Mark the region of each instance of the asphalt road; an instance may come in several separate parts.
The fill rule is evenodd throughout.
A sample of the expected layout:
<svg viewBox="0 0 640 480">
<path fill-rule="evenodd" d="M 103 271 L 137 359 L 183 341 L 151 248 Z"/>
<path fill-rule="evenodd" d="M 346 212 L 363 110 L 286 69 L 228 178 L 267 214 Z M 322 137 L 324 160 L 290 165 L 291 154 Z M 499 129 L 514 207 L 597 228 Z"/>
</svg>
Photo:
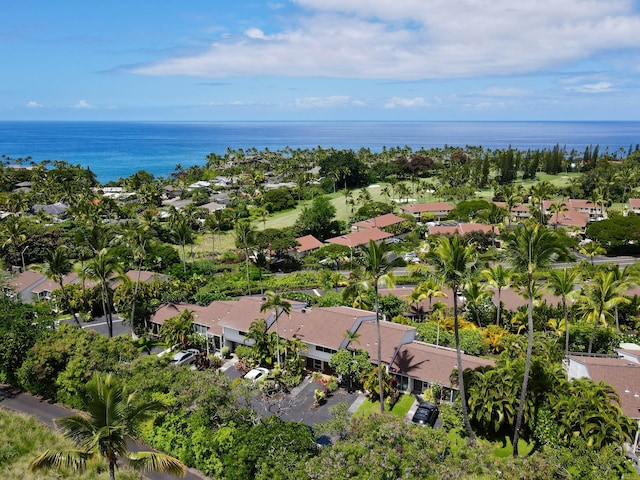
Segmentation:
<svg viewBox="0 0 640 480">
<path fill-rule="evenodd" d="M 54 419 L 75 414 L 76 412 L 57 404 L 48 402 L 9 386 L 4 385 L 0 385 L 0 407 L 34 416 L 41 422 L 51 427 L 54 427 Z M 144 473 L 143 476 L 150 480 L 175 480 L 176 476 L 160 473 Z M 128 448 L 132 451 L 147 451 L 151 449 L 140 442 L 134 440 L 130 440 Z M 184 478 L 188 480 L 201 480 L 209 478 L 190 468 Z"/>
</svg>

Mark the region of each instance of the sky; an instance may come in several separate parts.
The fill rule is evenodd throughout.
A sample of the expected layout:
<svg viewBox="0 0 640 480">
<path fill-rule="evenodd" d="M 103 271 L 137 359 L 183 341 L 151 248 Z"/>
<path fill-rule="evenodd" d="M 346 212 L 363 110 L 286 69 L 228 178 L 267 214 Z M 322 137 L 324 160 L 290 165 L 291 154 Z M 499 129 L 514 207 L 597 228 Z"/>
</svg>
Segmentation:
<svg viewBox="0 0 640 480">
<path fill-rule="evenodd" d="M 164 2 L 140 0 L 98 2 L 21 0 L 4 3 L 0 20 L 0 120 L 313 121 L 358 120 L 385 121 L 468 121 L 640 120 L 640 0 L 197 0 Z"/>
</svg>

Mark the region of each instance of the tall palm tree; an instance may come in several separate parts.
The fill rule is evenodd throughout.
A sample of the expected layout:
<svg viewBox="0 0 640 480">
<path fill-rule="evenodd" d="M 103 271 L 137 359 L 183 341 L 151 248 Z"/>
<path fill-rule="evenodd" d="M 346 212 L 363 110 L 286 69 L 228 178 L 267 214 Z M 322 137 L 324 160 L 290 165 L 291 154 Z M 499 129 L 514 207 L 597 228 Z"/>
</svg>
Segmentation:
<svg viewBox="0 0 640 480">
<path fill-rule="evenodd" d="M 372 284 L 374 291 L 374 309 L 376 316 L 378 368 L 378 377 L 380 392 L 380 411 L 384 412 L 383 370 L 381 345 L 382 341 L 380 325 L 379 286 L 384 285 L 393 286 L 395 283 L 393 273 L 393 268 L 400 265 L 399 257 L 391 258 L 388 245 L 385 243 L 377 243 L 370 239 L 368 248 L 363 250 L 362 277 L 365 282 Z"/>
<path fill-rule="evenodd" d="M 128 281 L 128 277 L 124 276 L 121 265 L 118 258 L 108 249 L 101 249 L 95 257 L 88 262 L 83 273 L 89 278 L 97 282 L 100 288 L 103 310 L 108 328 L 109 337 L 113 337 L 113 321 L 112 306 L 111 289 L 110 285 L 111 281 L 119 278 Z"/>
<path fill-rule="evenodd" d="M 244 249 L 245 253 L 246 279 L 247 279 L 248 295 L 251 295 L 251 286 L 249 272 L 249 248 L 253 245 L 255 232 L 255 228 L 249 221 L 241 220 L 236 223 L 235 230 L 237 247 Z"/>
<path fill-rule="evenodd" d="M 547 288 L 555 295 L 561 297 L 563 312 L 565 335 L 565 359 L 568 355 L 569 349 L 569 326 L 568 319 L 567 300 L 574 298 L 577 292 L 575 287 L 579 277 L 579 272 L 575 269 L 570 269 L 564 268 L 560 270 L 554 269 L 551 271 L 547 280 Z"/>
<path fill-rule="evenodd" d="M 462 354 L 460 344 L 459 327 L 458 296 L 463 285 L 467 283 L 476 268 L 477 252 L 472 244 L 465 244 L 459 236 L 439 238 L 439 244 L 427 254 L 427 262 L 432 265 L 434 269 L 432 275 L 452 290 L 454 317 L 454 331 L 457 359 L 457 369 L 462 411 L 466 430 L 471 442 L 475 444 L 476 438 L 470 423 L 463 374 Z"/>
<path fill-rule="evenodd" d="M 549 209 L 552 215 L 551 218 L 554 226 L 554 230 L 557 230 L 557 227 L 560 220 L 560 214 L 568 210 L 568 209 L 565 203 L 560 201 L 552 202 Z M 555 222 L 553 220 L 555 214 Z"/>
<path fill-rule="evenodd" d="M 0 225 L 0 240 L 2 247 L 8 248 L 12 254 L 11 260 L 13 265 L 17 265 L 20 260 L 20 250 L 27 237 L 26 221 L 22 217 L 14 216 L 8 216 Z"/>
<path fill-rule="evenodd" d="M 585 244 L 580 248 L 579 253 L 590 257 L 591 265 L 594 265 L 594 257 L 597 255 L 602 255 L 606 254 L 606 250 L 598 242 L 592 241 Z"/>
<path fill-rule="evenodd" d="M 276 341 L 276 355 L 278 367 L 281 367 L 280 350 L 279 346 L 280 342 L 278 323 L 279 314 L 284 313 L 290 316 L 291 309 L 292 307 L 290 302 L 289 302 L 280 295 L 272 291 L 265 292 L 266 301 L 261 306 L 259 311 L 264 312 L 274 309 L 275 313 Z"/>
<path fill-rule="evenodd" d="M 617 279 L 615 273 L 608 271 L 599 271 L 584 290 L 580 298 L 582 305 L 582 309 L 587 317 L 591 317 L 594 321 L 594 326 L 591 335 L 588 347 L 588 354 L 592 353 L 593 344 L 600 321 L 604 321 L 606 315 L 618 305 L 629 303 L 631 301 L 623 296 L 623 292 L 627 285 Z"/>
<path fill-rule="evenodd" d="M 88 462 L 95 457 L 101 457 L 107 462 L 110 479 L 115 480 L 115 472 L 120 457 L 126 458 L 132 467 L 146 471 L 165 472 L 178 476 L 185 476 L 187 467 L 178 460 L 165 454 L 154 452 L 128 452 L 126 439 L 136 433 L 140 425 L 150 420 L 165 408 L 157 401 L 146 402 L 139 400 L 137 396 L 122 386 L 112 374 L 105 375 L 96 373 L 93 378 L 87 385 L 87 405 L 88 415 L 77 415 L 56 419 L 56 423 L 63 429 L 65 435 L 76 443 L 78 449 L 61 451 L 47 450 L 29 464 L 29 469 L 35 471 L 53 468 L 71 468 L 78 471 L 84 470 Z"/>
<path fill-rule="evenodd" d="M 517 227 L 507 238 L 506 245 L 506 252 L 509 262 L 516 272 L 523 275 L 526 288 L 525 296 L 528 300 L 528 338 L 524 373 L 520 398 L 513 439 L 513 455 L 518 457 L 518 442 L 522 425 L 529 378 L 531 367 L 534 328 L 533 321 L 533 301 L 535 294 L 535 275 L 538 270 L 547 266 L 558 257 L 567 254 L 566 247 L 558 242 L 556 234 L 548 230 L 542 225 L 537 224 Z"/>
<path fill-rule="evenodd" d="M 478 278 L 474 276 L 475 277 L 469 279 L 469 281 L 465 283 L 463 289 L 465 301 L 465 309 L 471 312 L 475 318 L 476 323 L 479 327 L 483 327 L 479 313 L 479 311 L 484 302 L 491 298 L 491 293 L 488 289 L 486 284 L 480 283 Z"/>
<path fill-rule="evenodd" d="M 146 256 L 147 251 L 150 240 L 150 229 L 146 224 L 130 223 L 125 226 L 123 237 L 125 244 L 129 247 L 137 269 L 137 274 L 134 288 L 130 320 L 132 335 L 136 336 L 136 329 L 134 324 L 136 303 L 139 287 L 141 275 L 142 265 Z"/>
<path fill-rule="evenodd" d="M 501 313 L 501 295 L 502 289 L 508 287 L 510 284 L 510 274 L 508 270 L 506 270 L 502 264 L 498 263 L 492 267 L 482 270 L 481 274 L 485 277 L 489 285 L 497 289 L 498 293 L 496 315 L 496 325 L 500 327 Z"/>
<path fill-rule="evenodd" d="M 55 281 L 60 287 L 65 306 L 70 310 L 77 325 L 80 326 L 80 322 L 74 308 L 69 300 L 64 284 L 64 277 L 71 272 L 73 268 L 72 263 L 67 253 L 67 248 L 63 246 L 59 246 L 54 250 L 47 250 L 44 256 L 45 262 L 42 273 L 49 279 Z"/>
<path fill-rule="evenodd" d="M 621 270 L 619 264 L 614 264 L 609 270 L 614 274 L 615 278 L 620 284 L 620 290 L 623 291 L 638 283 L 640 277 L 637 264 L 627 265 Z M 614 307 L 614 312 L 616 328 L 617 333 L 620 333 L 619 317 L 618 312 L 618 306 L 617 303 Z"/>
<path fill-rule="evenodd" d="M 190 245 L 194 243 L 193 230 L 188 218 L 182 214 L 178 214 L 172 222 L 171 231 L 171 235 L 174 242 L 181 246 L 182 255 L 183 271 L 186 275 L 186 259 L 185 246 Z"/>
</svg>

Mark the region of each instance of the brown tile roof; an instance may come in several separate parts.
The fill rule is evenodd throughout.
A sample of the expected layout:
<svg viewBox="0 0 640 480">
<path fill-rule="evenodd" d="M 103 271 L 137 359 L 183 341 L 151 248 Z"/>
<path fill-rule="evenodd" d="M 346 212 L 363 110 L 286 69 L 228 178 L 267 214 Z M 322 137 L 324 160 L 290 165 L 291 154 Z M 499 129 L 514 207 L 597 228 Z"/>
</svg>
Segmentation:
<svg viewBox="0 0 640 480">
<path fill-rule="evenodd" d="M 454 209 L 454 206 L 446 202 L 431 202 L 429 203 L 421 203 L 403 206 L 400 207 L 401 210 L 405 212 L 414 214 L 418 213 L 427 212 L 450 211 Z"/>
<path fill-rule="evenodd" d="M 370 240 L 379 241 L 393 236 L 376 228 L 370 228 L 361 231 L 353 232 L 325 240 L 329 243 L 343 245 L 352 248 L 362 245 L 368 244 Z"/>
<path fill-rule="evenodd" d="M 449 388 L 453 387 L 450 381 L 450 375 L 458 365 L 455 350 L 431 345 L 420 342 L 413 342 L 401 347 L 389 369 L 394 373 L 399 373 L 428 382 L 436 382 Z M 490 366 L 495 365 L 493 361 L 469 355 L 462 354 L 462 369 L 469 368 L 473 369 L 482 366 Z"/>
<path fill-rule="evenodd" d="M 25 291 L 29 287 L 40 281 L 44 280 L 45 276 L 38 272 L 27 270 L 10 279 L 7 284 L 12 290 L 18 293 Z"/>
<path fill-rule="evenodd" d="M 399 345 L 406 342 L 411 341 L 415 338 L 415 328 L 410 326 L 385 321 L 381 321 L 380 324 L 382 343 L 381 348 L 382 359 L 383 363 L 389 364 L 391 361 Z M 368 352 L 371 362 L 378 362 L 378 353 L 377 330 L 375 321 L 362 322 L 356 332 L 359 336 L 358 339 L 350 343 L 350 348 L 357 349 L 363 349 Z"/>
<path fill-rule="evenodd" d="M 551 225 L 566 226 L 570 226 L 574 227 L 585 228 L 589 221 L 589 214 L 585 212 L 580 212 L 576 210 L 571 210 L 567 211 L 553 214 L 548 223 Z"/>
<path fill-rule="evenodd" d="M 338 350 L 344 341 L 345 333 L 353 328 L 359 317 L 370 317 L 373 312 L 346 307 L 291 309 L 291 316 L 280 314 L 278 322 L 278 333 L 281 338 L 291 339 L 295 338 L 309 344 L 321 346 L 332 349 Z M 270 331 L 275 332 L 275 322 L 270 326 Z"/>
<path fill-rule="evenodd" d="M 259 311 L 263 302 L 261 297 L 256 296 L 246 297 L 241 297 L 239 300 L 232 302 L 226 314 L 220 318 L 220 326 L 227 327 L 240 331 L 245 332 L 249 330 L 251 323 L 257 319 L 262 319 L 267 320 L 271 312 L 267 311 L 263 313 Z"/>
<path fill-rule="evenodd" d="M 170 303 L 162 305 L 152 316 L 150 322 L 161 325 L 168 319 L 180 315 L 182 311 L 187 310 L 193 312 L 194 323 L 208 327 L 208 334 L 222 335 L 222 328 L 219 323 L 221 314 L 227 313 L 234 303 L 233 301 L 217 301 L 206 307 L 191 304 L 179 303 Z"/>
<path fill-rule="evenodd" d="M 624 358 L 571 356 L 571 360 L 586 366 L 590 377 L 593 381 L 598 382 L 602 381 L 607 384 L 613 387 L 618 394 L 620 399 L 620 405 L 625 415 L 635 419 L 640 418 L 640 364 L 632 362 Z"/>
<path fill-rule="evenodd" d="M 295 239 L 300 245 L 296 247 L 296 251 L 300 253 L 316 249 L 322 247 L 323 243 L 312 235 L 307 235 Z"/>
<path fill-rule="evenodd" d="M 455 235 L 455 234 L 463 236 L 469 233 L 478 231 L 484 233 L 492 233 L 492 225 L 476 223 L 468 223 L 462 222 L 455 225 L 441 225 L 429 226 L 429 235 Z M 499 231 L 495 227 L 495 234 L 499 236 Z"/>
<path fill-rule="evenodd" d="M 634 209 L 640 208 L 640 198 L 629 198 L 628 201 L 630 207 Z"/>
<path fill-rule="evenodd" d="M 392 213 L 387 214 L 383 215 L 358 222 L 354 223 L 353 226 L 366 229 L 371 228 L 382 228 L 399 223 L 405 221 L 405 218 L 396 215 Z"/>
<path fill-rule="evenodd" d="M 520 307 L 526 305 L 528 301 L 517 293 L 518 292 L 510 288 L 503 288 L 501 291 L 501 301 L 504 305 L 504 309 L 515 311 Z M 553 295 L 547 292 L 543 292 L 542 298 L 548 305 L 557 305 L 561 303 L 561 298 Z M 493 301 L 494 305 L 497 305 L 498 299 L 498 289 L 492 289 Z"/>
</svg>

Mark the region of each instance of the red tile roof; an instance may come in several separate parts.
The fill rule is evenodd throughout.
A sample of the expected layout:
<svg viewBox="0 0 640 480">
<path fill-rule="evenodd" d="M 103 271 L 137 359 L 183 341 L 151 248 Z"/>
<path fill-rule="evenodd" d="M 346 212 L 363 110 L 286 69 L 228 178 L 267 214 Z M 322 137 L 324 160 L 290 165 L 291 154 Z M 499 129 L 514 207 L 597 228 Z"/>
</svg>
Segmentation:
<svg viewBox="0 0 640 480">
<path fill-rule="evenodd" d="M 420 342 L 413 342 L 400 347 L 397 355 L 390 366 L 390 370 L 394 373 L 399 373 L 430 382 L 436 382 L 445 387 L 454 388 L 449 379 L 452 373 L 458 366 L 456 351 L 448 348 L 438 347 Z M 490 366 L 495 365 L 493 361 L 469 355 L 462 354 L 462 369 L 469 368 L 473 369 L 482 366 Z"/>
<path fill-rule="evenodd" d="M 362 245 L 368 244 L 370 240 L 377 241 L 392 237 L 392 235 L 376 228 L 369 228 L 361 231 L 353 232 L 325 240 L 329 243 L 343 245 L 352 248 Z"/>
<path fill-rule="evenodd" d="M 316 249 L 322 247 L 323 243 L 312 235 L 307 235 L 295 239 L 300 245 L 296 247 L 296 251 L 300 253 L 305 252 Z"/>
<path fill-rule="evenodd" d="M 353 226 L 360 228 L 366 229 L 371 228 L 382 228 L 399 223 L 405 221 L 405 218 L 396 215 L 392 213 L 387 214 L 383 215 L 362 221 L 354 223 Z"/>
<path fill-rule="evenodd" d="M 427 212 L 452 211 L 455 207 L 450 204 L 446 202 L 431 202 L 429 203 L 421 203 L 402 206 L 399 208 L 403 211 L 413 214 Z"/>
</svg>

